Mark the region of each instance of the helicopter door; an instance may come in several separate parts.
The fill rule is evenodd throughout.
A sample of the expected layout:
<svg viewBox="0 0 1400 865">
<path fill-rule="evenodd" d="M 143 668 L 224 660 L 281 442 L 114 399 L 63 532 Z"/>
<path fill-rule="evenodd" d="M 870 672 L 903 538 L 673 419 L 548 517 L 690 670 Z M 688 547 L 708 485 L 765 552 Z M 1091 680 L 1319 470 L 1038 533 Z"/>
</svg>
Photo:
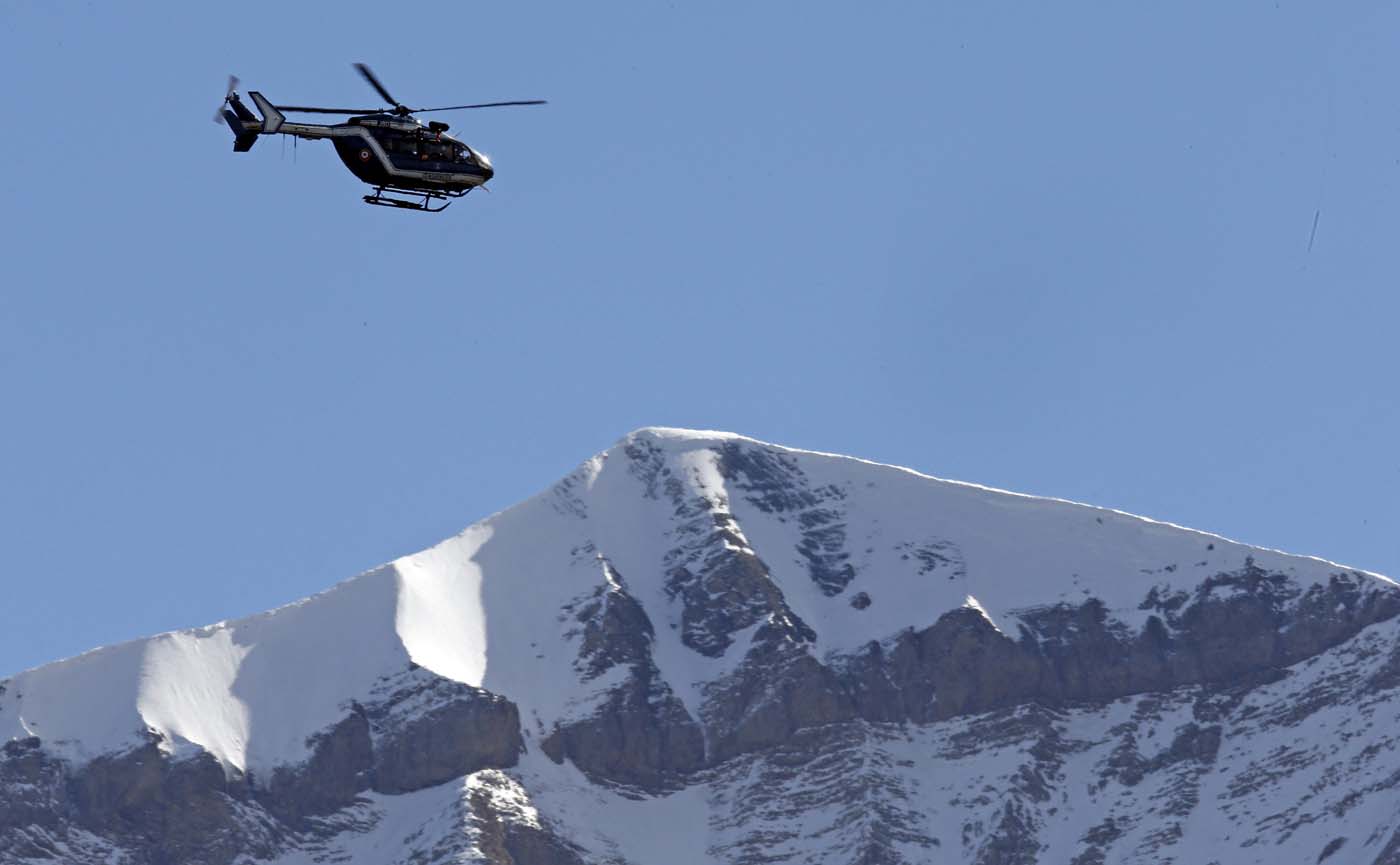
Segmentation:
<svg viewBox="0 0 1400 865">
<path fill-rule="evenodd" d="M 419 143 L 419 155 L 422 161 L 427 162 L 431 165 L 431 170 L 442 170 L 451 166 L 440 164 L 455 162 L 455 155 L 451 143 L 428 137 Z"/>
<path fill-rule="evenodd" d="M 397 167 L 406 168 L 418 167 L 419 162 L 419 154 L 418 143 L 415 137 L 411 135 L 391 135 L 382 140 L 390 159 Z"/>
</svg>

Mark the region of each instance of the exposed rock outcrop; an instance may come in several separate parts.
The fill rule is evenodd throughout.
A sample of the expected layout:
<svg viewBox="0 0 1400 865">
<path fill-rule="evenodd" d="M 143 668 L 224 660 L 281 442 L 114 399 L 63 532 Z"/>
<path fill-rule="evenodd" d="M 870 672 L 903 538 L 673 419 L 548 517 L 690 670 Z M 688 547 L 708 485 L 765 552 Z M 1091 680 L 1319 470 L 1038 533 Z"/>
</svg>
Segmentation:
<svg viewBox="0 0 1400 865">
<path fill-rule="evenodd" d="M 279 767 L 264 779 L 221 764 L 205 751 L 178 756 L 158 737 L 135 749 L 75 765 L 46 753 L 38 737 L 9 743 L 0 752 L 0 862 L 49 857 L 71 858 L 87 836 L 101 838 L 142 865 L 229 865 L 242 857 L 271 858 L 282 844 L 313 827 L 312 818 L 333 814 L 354 804 L 367 792 L 397 794 L 433 786 L 483 769 L 515 766 L 523 746 L 517 708 L 505 698 L 412 668 L 384 685 L 382 698 L 366 704 L 350 703 L 345 717 L 308 741 L 309 757 L 299 765 Z M 107 860 L 94 853 L 93 863 Z"/>
<path fill-rule="evenodd" d="M 610 691 L 600 707 L 588 717 L 556 727 L 540 744 L 545 753 L 557 762 L 567 759 L 596 779 L 658 791 L 674 788 L 685 775 L 705 766 L 705 743 L 701 727 L 690 717 L 685 708 L 658 679 L 655 667 L 640 665 L 633 669 L 624 683 Z"/>
</svg>

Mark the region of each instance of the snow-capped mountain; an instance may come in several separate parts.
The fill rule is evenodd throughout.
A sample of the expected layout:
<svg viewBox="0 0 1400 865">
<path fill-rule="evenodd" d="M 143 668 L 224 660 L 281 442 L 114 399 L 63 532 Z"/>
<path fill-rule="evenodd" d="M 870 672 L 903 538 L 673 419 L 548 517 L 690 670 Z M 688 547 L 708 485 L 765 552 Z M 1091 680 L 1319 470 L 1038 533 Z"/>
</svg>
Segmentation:
<svg viewBox="0 0 1400 865">
<path fill-rule="evenodd" d="M 0 681 L 0 863 L 374 863 L 689 865 L 736 863 L 1400 863 L 1400 587 L 1386 578 L 1109 510 L 956 483 L 846 457 L 785 449 L 724 433 L 647 429 L 632 434 L 540 495 L 470 527 L 457 536 L 270 613 L 93 651 Z"/>
</svg>

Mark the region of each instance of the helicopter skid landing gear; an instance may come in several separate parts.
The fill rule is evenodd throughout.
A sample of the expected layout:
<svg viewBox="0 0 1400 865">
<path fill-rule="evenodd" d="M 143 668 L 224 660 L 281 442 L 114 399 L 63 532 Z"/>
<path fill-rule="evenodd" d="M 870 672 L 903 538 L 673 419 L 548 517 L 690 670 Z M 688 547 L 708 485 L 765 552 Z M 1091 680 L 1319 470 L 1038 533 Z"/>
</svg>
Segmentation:
<svg viewBox="0 0 1400 865">
<path fill-rule="evenodd" d="M 454 191 L 450 192 L 405 189 L 393 187 L 380 186 L 375 188 L 374 194 L 364 196 L 363 201 L 367 204 L 434 213 L 443 211 L 451 204 L 452 200 L 466 195 L 469 190 Z M 383 195 L 386 191 L 399 194 L 421 196 L 421 200 L 411 200 Z M 432 206 L 433 202 L 442 202 L 440 206 Z"/>
</svg>

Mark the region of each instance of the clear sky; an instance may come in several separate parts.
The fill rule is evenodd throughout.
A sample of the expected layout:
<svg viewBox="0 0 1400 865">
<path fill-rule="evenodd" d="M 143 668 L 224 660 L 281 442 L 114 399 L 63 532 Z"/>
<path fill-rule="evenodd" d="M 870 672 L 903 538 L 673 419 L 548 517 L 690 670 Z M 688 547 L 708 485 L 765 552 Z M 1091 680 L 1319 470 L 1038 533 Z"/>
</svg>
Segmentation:
<svg viewBox="0 0 1400 865">
<path fill-rule="evenodd" d="M 1100 504 L 1400 576 L 1400 407 L 1395 346 L 1400 268 L 1400 5 L 1383 2 L 1066 2 L 470 4 L 125 3 L 10 0 L 0 5 L 0 194 L 0 553 L 0 675 L 109 642 L 259 612 L 438 540 L 539 490 L 639 425 L 696 426 L 911 466 L 931 474 Z M 492 194 L 473 193 L 436 217 L 369 207 L 327 143 L 262 139 L 250 154 L 232 154 L 229 130 L 209 122 L 231 71 L 278 103 L 376 104 L 351 62 L 368 61 L 398 98 L 419 105 L 546 97 L 549 106 L 459 113 L 444 119 L 497 164 Z"/>
</svg>

